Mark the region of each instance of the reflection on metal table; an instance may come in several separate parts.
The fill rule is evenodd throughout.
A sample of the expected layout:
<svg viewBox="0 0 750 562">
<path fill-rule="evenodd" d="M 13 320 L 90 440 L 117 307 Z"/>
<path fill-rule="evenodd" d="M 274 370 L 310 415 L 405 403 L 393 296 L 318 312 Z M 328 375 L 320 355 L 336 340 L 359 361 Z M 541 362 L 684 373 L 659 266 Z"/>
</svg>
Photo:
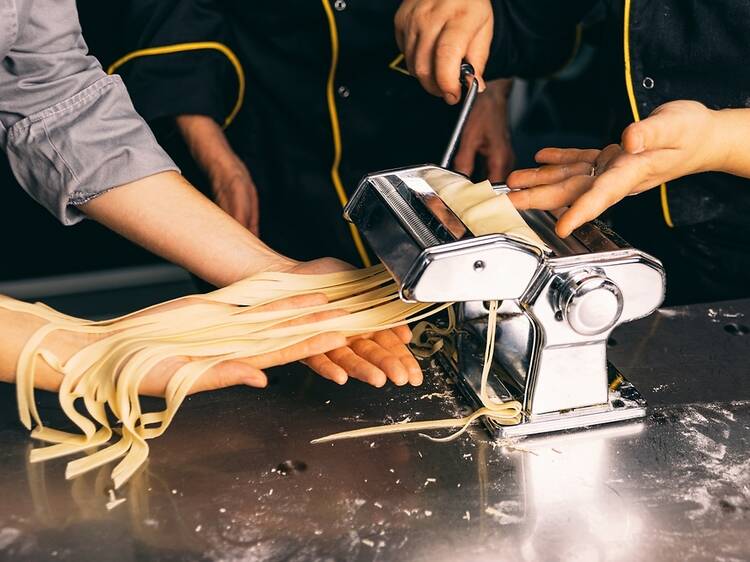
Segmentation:
<svg viewBox="0 0 750 562">
<path fill-rule="evenodd" d="M 353 382 L 339 388 L 298 366 L 273 370 L 268 390 L 236 388 L 189 398 L 166 435 L 152 441 L 150 462 L 116 495 L 127 500 L 108 512 L 109 466 L 75 481 L 64 481 L 65 459 L 34 465 L 26 463 L 32 440 L 16 421 L 11 386 L 0 388 L 0 560 L 208 560 L 576 560 L 750 560 L 750 375 L 750 300 L 661 310 L 648 318 L 619 328 L 610 340 L 609 357 L 641 391 L 650 405 L 645 419 L 570 432 L 495 442 L 479 423 L 467 435 L 447 444 L 433 443 L 415 434 L 400 434 L 310 446 L 310 439 L 336 431 L 396 421 L 458 416 L 463 407 L 454 386 L 432 367 L 422 388 L 372 388 Z M 44 415 L 54 418 L 54 395 L 41 396 Z"/>
</svg>

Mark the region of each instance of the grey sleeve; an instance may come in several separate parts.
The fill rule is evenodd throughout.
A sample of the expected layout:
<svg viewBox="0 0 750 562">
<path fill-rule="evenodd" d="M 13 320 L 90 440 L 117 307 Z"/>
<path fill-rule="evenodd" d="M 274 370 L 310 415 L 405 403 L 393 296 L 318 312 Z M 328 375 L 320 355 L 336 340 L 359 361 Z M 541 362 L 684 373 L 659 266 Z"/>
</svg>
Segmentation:
<svg viewBox="0 0 750 562">
<path fill-rule="evenodd" d="M 0 146 L 6 153 L 15 176 L 30 196 L 40 203 L 65 224 L 73 224 L 85 217 L 76 207 L 115 187 L 164 171 L 178 169 L 159 145 L 147 125 L 135 111 L 120 76 L 106 76 L 96 59 L 88 55 L 81 33 L 74 1 L 35 0 L 20 3 L 25 13 L 19 14 L 19 28 L 17 40 L 0 63 Z"/>
</svg>

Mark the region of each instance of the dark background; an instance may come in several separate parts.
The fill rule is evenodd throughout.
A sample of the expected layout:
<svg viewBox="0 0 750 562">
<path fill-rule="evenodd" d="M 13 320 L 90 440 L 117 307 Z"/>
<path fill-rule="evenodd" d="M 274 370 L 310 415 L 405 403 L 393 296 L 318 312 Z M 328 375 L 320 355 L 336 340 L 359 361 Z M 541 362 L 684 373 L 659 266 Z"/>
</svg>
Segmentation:
<svg viewBox="0 0 750 562">
<path fill-rule="evenodd" d="M 612 41 L 602 41 L 613 34 L 613 29 L 592 26 L 585 35 L 584 46 L 580 49 L 575 61 L 553 79 L 527 83 L 527 91 L 519 101 L 516 111 L 524 116 L 513 126 L 513 141 L 519 167 L 532 166 L 532 155 L 543 146 L 580 146 L 599 147 L 609 143 L 608 132 L 613 129 L 611 105 L 627 107 L 622 100 L 621 75 L 619 64 L 619 44 L 613 53 L 601 47 L 601 42 L 608 46 Z M 0 191 L 4 218 L 0 221 L 0 238 L 3 250 L 0 268 L 0 282 L 5 281 L 161 263 L 159 258 L 132 244 L 93 221 L 86 220 L 72 227 L 65 227 L 26 194 L 13 177 L 4 153 L 0 153 Z M 105 68 L 132 49 L 122 41 L 123 13 L 127 0 L 78 0 L 79 15 L 84 35 L 91 53 L 99 59 Z M 157 137 L 191 181 L 202 191 L 207 192 L 205 179 L 188 156 L 184 146 L 174 131 L 166 133 L 155 123 Z"/>
</svg>

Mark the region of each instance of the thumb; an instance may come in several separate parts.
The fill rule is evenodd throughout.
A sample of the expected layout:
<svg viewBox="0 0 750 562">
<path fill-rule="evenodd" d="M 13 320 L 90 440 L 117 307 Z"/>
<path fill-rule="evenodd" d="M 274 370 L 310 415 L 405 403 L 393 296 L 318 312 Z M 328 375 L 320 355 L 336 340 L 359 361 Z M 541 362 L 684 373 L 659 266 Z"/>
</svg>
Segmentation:
<svg viewBox="0 0 750 562">
<path fill-rule="evenodd" d="M 267 377 L 261 370 L 240 361 L 230 360 L 221 363 L 215 366 L 200 376 L 193 386 L 190 391 L 191 394 L 204 391 L 215 390 L 240 385 L 245 385 L 258 388 L 263 388 L 267 386 Z"/>
<path fill-rule="evenodd" d="M 474 68 L 476 77 L 480 84 L 479 91 L 484 93 L 486 86 L 483 77 L 489 55 L 493 34 L 493 27 L 491 20 L 485 23 L 467 47 L 466 60 L 471 63 Z"/>
<path fill-rule="evenodd" d="M 622 137 L 622 146 L 625 152 L 632 154 L 639 154 L 646 151 L 673 148 L 678 146 L 681 135 L 680 121 L 668 113 L 655 112 L 645 120 L 631 124 L 624 131 Z"/>
</svg>

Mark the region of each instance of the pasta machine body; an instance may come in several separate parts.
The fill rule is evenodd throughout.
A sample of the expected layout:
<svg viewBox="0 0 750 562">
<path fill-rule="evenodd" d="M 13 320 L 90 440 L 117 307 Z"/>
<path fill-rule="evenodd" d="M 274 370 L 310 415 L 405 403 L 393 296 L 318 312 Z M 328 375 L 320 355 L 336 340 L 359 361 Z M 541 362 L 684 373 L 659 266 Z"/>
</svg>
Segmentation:
<svg viewBox="0 0 750 562">
<path fill-rule="evenodd" d="M 504 427 L 485 417 L 488 428 L 498 437 L 548 432 L 644 417 L 647 405 L 636 389 L 606 360 L 609 335 L 618 325 L 650 314 L 664 301 L 665 277 L 660 261 L 630 246 L 600 222 L 587 223 L 564 241 L 555 235 L 556 217 L 550 212 L 534 211 L 522 213 L 528 224 L 549 247 L 544 250 L 519 239 L 501 234 L 473 236 L 461 220 L 444 204 L 433 187 L 465 177 L 433 164 L 369 174 L 361 182 L 345 210 L 345 218 L 354 223 L 400 286 L 400 297 L 409 302 L 456 302 L 457 328 L 454 335 L 437 357 L 475 407 L 481 406 L 480 385 L 488 321 L 488 301 L 500 301 L 493 362 L 488 383 L 488 399 L 495 401 L 518 400 L 524 405 L 521 423 Z"/>
</svg>

